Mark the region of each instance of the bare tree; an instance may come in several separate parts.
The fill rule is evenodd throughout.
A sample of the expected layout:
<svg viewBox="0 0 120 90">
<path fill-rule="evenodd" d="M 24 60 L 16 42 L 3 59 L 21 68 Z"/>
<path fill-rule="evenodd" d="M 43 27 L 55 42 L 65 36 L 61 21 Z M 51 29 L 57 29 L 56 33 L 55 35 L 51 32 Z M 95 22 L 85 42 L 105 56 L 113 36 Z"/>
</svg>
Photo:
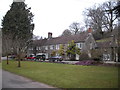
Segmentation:
<svg viewBox="0 0 120 90">
<path fill-rule="evenodd" d="M 106 2 L 101 5 L 102 8 L 105 13 L 105 17 L 104 15 L 105 19 L 104 17 L 105 21 L 104 19 L 105 22 L 103 22 L 105 27 L 108 29 L 106 30 L 110 30 L 112 33 L 113 28 L 115 24 L 116 23 L 114 23 L 117 18 L 117 17 L 114 10 L 113 10 L 116 5 L 117 2 L 111 1 L 107 2 Z"/>
<path fill-rule="evenodd" d="M 38 40 L 42 38 L 42 37 L 34 35 L 33 36 L 33 40 Z"/>
<path fill-rule="evenodd" d="M 12 35 L 10 34 L 6 34 L 8 35 L 3 34 L 2 41 L 2 50 L 3 54 L 7 56 L 7 64 L 9 64 L 8 59 L 8 55 L 12 53 Z"/>
<path fill-rule="evenodd" d="M 15 50 L 17 54 L 18 63 L 18 67 L 21 67 L 20 61 L 23 60 L 26 54 L 28 48 L 31 42 L 31 39 L 27 41 L 25 40 L 27 39 L 23 39 L 19 38 L 13 41 L 13 47 Z M 25 43 L 21 43 L 22 42 L 23 42 Z M 26 41 L 27 42 L 25 42 L 25 41 Z"/>
<path fill-rule="evenodd" d="M 117 32 L 117 40 L 118 48 L 117 46 L 118 58 L 118 62 L 120 62 L 120 29 L 119 31 L 120 27 L 120 2 L 119 0 L 113 10 L 114 11 L 115 11 L 116 16 L 118 20 L 117 25 L 118 23 Z"/>
<path fill-rule="evenodd" d="M 77 34 L 80 30 L 80 23 L 74 22 L 73 22 L 69 27 L 71 31 L 73 34 Z"/>
<path fill-rule="evenodd" d="M 91 8 L 86 9 L 86 11 L 84 11 L 84 13 L 85 17 L 86 15 L 85 20 L 86 27 L 92 27 L 93 29 L 94 30 L 101 33 L 102 34 L 103 34 L 103 30 L 107 30 L 112 31 L 114 26 L 115 23 L 116 25 L 115 21 L 117 17 L 116 18 L 115 14 L 113 10 L 116 4 L 114 3 L 116 2 L 108 1 L 110 2 L 106 2 L 98 6 L 95 6 Z"/>
<path fill-rule="evenodd" d="M 93 6 L 95 7 L 91 8 L 85 10 L 87 11 L 84 11 L 84 15 L 86 15 L 85 19 L 85 23 L 87 28 L 92 27 L 94 31 L 100 32 L 101 33 L 102 32 L 102 28 L 104 19 L 104 13 L 100 7 Z"/>
<path fill-rule="evenodd" d="M 71 31 L 67 29 L 63 31 L 62 36 L 68 36 L 72 35 Z"/>
</svg>

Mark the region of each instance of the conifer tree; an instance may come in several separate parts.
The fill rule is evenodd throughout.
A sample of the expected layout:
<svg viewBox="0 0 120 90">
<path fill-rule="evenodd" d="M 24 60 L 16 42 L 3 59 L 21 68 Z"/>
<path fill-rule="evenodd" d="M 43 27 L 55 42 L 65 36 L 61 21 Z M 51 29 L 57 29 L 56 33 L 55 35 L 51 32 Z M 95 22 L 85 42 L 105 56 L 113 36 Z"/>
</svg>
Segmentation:
<svg viewBox="0 0 120 90">
<path fill-rule="evenodd" d="M 27 5 L 23 2 L 13 2 L 10 8 L 6 14 L 3 18 L 2 25 L 3 38 L 4 40 L 2 41 L 7 40 L 9 39 L 4 38 L 9 35 L 11 40 L 12 40 L 12 47 L 9 48 L 13 48 L 15 52 L 14 53 L 16 52 L 19 60 L 20 61 L 21 57 L 21 54 L 24 53 L 27 48 L 28 45 L 32 38 L 34 26 L 33 21 L 33 16 L 34 16 L 30 10 L 32 8 L 27 8 Z M 19 62 L 18 67 L 20 67 L 20 63 L 21 62 Z"/>
</svg>

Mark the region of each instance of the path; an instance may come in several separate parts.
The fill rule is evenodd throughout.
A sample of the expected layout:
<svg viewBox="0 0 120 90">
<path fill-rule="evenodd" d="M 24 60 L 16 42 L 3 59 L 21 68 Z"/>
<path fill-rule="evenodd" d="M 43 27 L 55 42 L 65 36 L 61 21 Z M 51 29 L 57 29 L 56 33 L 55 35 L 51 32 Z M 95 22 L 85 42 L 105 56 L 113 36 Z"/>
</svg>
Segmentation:
<svg viewBox="0 0 120 90">
<path fill-rule="evenodd" d="M 2 70 L 2 88 L 55 88 L 53 87 L 42 83 L 36 82 L 31 80 L 18 75 L 16 75 L 12 73 Z"/>
</svg>

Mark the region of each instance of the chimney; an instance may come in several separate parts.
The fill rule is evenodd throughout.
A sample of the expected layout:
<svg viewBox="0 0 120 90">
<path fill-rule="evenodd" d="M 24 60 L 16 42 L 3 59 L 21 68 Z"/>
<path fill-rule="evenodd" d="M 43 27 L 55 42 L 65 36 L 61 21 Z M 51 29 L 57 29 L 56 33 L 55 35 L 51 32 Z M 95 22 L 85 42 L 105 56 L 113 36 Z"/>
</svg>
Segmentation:
<svg viewBox="0 0 120 90">
<path fill-rule="evenodd" d="M 25 2 L 25 0 L 13 0 L 13 2 Z"/>
<path fill-rule="evenodd" d="M 92 29 L 90 28 L 88 28 L 88 33 L 92 33 Z"/>
<path fill-rule="evenodd" d="M 51 39 L 52 37 L 52 33 L 50 32 L 48 32 L 48 39 Z"/>
</svg>

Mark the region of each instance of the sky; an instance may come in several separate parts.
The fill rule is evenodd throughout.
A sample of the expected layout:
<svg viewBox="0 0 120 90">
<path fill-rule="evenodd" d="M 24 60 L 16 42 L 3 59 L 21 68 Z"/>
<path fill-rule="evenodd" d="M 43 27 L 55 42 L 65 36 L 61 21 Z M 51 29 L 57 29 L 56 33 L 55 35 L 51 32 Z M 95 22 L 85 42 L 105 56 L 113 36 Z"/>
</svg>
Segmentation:
<svg viewBox="0 0 120 90">
<path fill-rule="evenodd" d="M 34 32 L 33 30 L 34 35 L 38 36 L 42 36 L 43 38 L 48 36 L 48 32 L 52 32 L 53 33 L 53 37 L 56 37 L 62 34 L 62 33 L 65 29 L 69 29 L 69 27 L 73 22 L 77 22 L 81 24 L 82 25 L 84 25 L 84 17 L 83 12 L 85 9 L 86 8 L 94 6 L 94 4 L 100 4 L 109 0 L 25 0 L 25 3 L 29 6 L 27 7 L 31 7 L 31 11 L 34 15 L 34 17 L 33 21 L 35 25 Z M 4 19 L 3 18 L 3 17 L 10 8 L 11 3 L 12 5 L 13 0 L 1 0 L 2 3 L 0 3 L 0 20 Z M 0 28 L 1 26 L 1 20 L 0 22 Z"/>
</svg>

